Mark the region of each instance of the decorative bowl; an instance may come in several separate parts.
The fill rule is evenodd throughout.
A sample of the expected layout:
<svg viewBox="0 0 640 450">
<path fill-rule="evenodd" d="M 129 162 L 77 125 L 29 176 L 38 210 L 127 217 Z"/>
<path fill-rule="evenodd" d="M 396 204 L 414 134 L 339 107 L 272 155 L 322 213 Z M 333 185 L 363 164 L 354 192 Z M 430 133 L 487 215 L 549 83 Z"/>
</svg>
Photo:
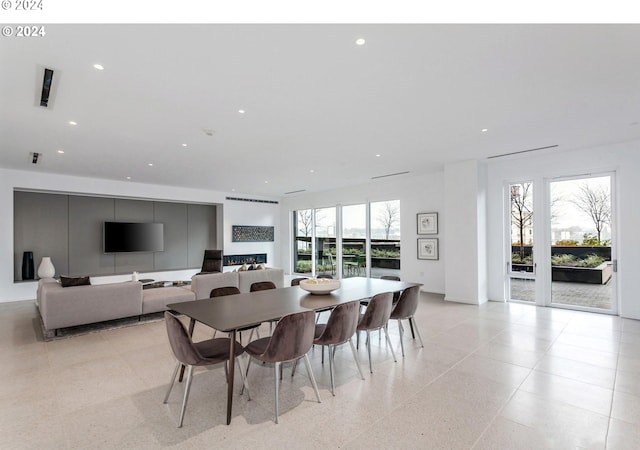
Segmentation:
<svg viewBox="0 0 640 450">
<path fill-rule="evenodd" d="M 333 279 L 319 278 L 311 278 L 306 280 L 302 280 L 299 285 L 302 289 L 307 291 L 312 294 L 320 295 L 324 295 L 329 293 L 339 288 L 340 286 L 340 280 Z"/>
</svg>

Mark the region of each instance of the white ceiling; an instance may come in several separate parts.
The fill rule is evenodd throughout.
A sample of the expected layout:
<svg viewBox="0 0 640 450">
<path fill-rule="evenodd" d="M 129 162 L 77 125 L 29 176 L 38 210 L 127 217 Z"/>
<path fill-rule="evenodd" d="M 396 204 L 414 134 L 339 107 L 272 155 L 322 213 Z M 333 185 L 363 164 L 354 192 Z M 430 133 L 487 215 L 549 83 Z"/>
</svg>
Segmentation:
<svg viewBox="0 0 640 450">
<path fill-rule="evenodd" d="M 558 145 L 545 153 L 640 139 L 640 25 L 47 25 L 45 38 L 0 38 L 0 166 L 8 168 L 161 184 L 277 197 L 291 191 L 318 191 L 368 182 L 373 177 L 408 171 L 413 175 L 440 170 L 446 163 Z M 43 66 L 55 70 L 50 108 L 38 107 Z M 38 165 L 31 164 L 30 151 L 43 154 Z M 356 38 L 366 38 L 365 46 L 355 45 Z M 103 64 L 105 71 L 93 69 L 95 63 Z"/>
</svg>

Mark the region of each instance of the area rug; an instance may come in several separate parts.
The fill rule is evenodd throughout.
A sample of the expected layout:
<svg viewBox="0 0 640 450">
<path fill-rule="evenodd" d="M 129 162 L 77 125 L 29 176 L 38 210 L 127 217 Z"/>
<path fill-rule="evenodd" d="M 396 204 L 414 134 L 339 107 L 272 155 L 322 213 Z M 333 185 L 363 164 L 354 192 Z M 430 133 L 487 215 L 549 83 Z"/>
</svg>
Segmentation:
<svg viewBox="0 0 640 450">
<path fill-rule="evenodd" d="M 39 329 L 42 334 L 42 340 L 47 341 L 51 341 L 100 332 L 100 331 L 116 329 L 140 325 L 164 320 L 164 312 L 159 312 L 144 315 L 107 321 L 91 324 L 62 328 L 52 331 L 45 330 L 40 314 L 33 320 L 40 323 L 34 324 L 34 328 Z"/>
</svg>

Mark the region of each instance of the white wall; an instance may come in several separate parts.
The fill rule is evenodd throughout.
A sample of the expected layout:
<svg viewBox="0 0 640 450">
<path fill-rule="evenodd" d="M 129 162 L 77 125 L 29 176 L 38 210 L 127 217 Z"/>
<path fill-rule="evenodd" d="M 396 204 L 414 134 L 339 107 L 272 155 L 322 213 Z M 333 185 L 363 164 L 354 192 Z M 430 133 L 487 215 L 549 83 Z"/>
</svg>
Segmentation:
<svg viewBox="0 0 640 450">
<path fill-rule="evenodd" d="M 640 164 L 640 140 L 629 143 L 615 144 L 577 151 L 559 152 L 493 160 L 488 165 L 488 203 L 487 207 L 488 223 L 488 238 L 487 245 L 490 250 L 487 257 L 489 273 L 488 293 L 490 299 L 504 301 L 504 280 L 505 274 L 504 243 L 502 233 L 504 219 L 503 208 L 503 188 L 505 181 L 516 181 L 524 179 L 540 179 L 612 171 L 616 173 L 616 186 L 617 202 L 614 206 L 617 211 L 618 222 L 616 226 L 618 253 L 617 295 L 619 302 L 619 312 L 622 317 L 640 319 L 640 297 L 638 293 L 637 275 L 640 271 L 640 209 L 638 203 Z"/>
<path fill-rule="evenodd" d="M 401 176 L 377 181 L 364 185 L 316 193 L 297 195 L 282 199 L 281 224 L 282 260 L 286 273 L 291 270 L 292 248 L 286 243 L 291 242 L 291 212 L 295 210 L 333 206 L 338 204 L 347 205 L 390 200 L 401 200 L 401 278 L 404 280 L 423 283 L 423 291 L 444 293 L 444 254 L 440 248 L 440 259 L 436 261 L 417 259 L 417 213 L 426 212 L 439 212 L 439 237 L 441 244 L 447 232 L 448 222 L 443 210 L 443 196 L 444 186 L 443 171 L 430 174 L 421 176 Z"/>
<path fill-rule="evenodd" d="M 280 266 L 278 246 L 279 228 L 279 205 L 262 203 L 229 201 L 225 199 L 227 193 L 213 191 L 107 180 L 49 174 L 30 171 L 20 171 L 0 169 L 0 200 L 5 212 L 0 219 L 0 302 L 35 299 L 36 282 L 13 282 L 13 193 L 15 188 L 120 197 L 200 203 L 223 204 L 224 250 L 225 254 L 258 253 L 268 253 L 269 265 Z M 231 225 L 271 225 L 276 227 L 276 241 L 267 243 L 231 243 Z M 195 271 L 180 271 L 156 272 L 139 275 L 156 279 L 186 279 Z M 92 282 L 101 283 L 128 279 L 126 275 L 93 278 Z"/>
<path fill-rule="evenodd" d="M 487 302 L 486 235 L 485 203 L 486 167 L 477 160 L 460 162 L 447 165 L 444 172 L 445 184 L 445 211 L 450 223 L 444 246 L 446 251 L 445 274 L 446 300 L 464 303 L 479 304 Z"/>
</svg>

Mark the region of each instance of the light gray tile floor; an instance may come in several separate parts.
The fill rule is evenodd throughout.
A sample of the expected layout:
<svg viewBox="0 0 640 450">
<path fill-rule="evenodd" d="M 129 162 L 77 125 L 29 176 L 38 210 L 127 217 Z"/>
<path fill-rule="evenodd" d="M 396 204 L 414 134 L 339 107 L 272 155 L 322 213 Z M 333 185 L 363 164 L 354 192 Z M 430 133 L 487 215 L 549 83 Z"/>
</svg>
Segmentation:
<svg viewBox="0 0 640 450">
<path fill-rule="evenodd" d="M 176 386 L 167 406 L 162 401 L 174 363 L 162 321 L 43 342 L 38 329 L 33 301 L 0 304 L 0 414 L 0 449 L 31 449 L 283 448 L 570 449 L 638 448 L 640 423 L 640 322 L 611 316 L 539 307 L 518 303 L 489 303 L 478 306 L 445 302 L 440 295 L 422 293 L 416 319 L 424 340 L 424 349 L 406 332 L 404 359 L 400 354 L 398 325 L 390 323 L 390 335 L 398 357 L 397 363 L 375 332 L 372 338 L 373 375 L 367 369 L 367 354 L 363 345 L 357 353 L 365 371 L 365 380 L 360 379 L 348 347 L 336 352 L 336 397 L 329 392 L 329 366 L 321 363 L 320 348 L 310 350 L 311 365 L 318 382 L 322 403 L 317 403 L 302 364 L 292 379 L 288 367 L 280 386 L 280 424 L 273 422 L 273 377 L 271 368 L 253 365 L 250 374 L 252 401 L 240 395 L 238 382 L 231 426 L 225 425 L 226 386 L 223 367 L 196 370 L 183 429 L 176 428 L 183 386 Z M 196 325 L 195 340 L 211 337 L 211 329 Z"/>
</svg>

